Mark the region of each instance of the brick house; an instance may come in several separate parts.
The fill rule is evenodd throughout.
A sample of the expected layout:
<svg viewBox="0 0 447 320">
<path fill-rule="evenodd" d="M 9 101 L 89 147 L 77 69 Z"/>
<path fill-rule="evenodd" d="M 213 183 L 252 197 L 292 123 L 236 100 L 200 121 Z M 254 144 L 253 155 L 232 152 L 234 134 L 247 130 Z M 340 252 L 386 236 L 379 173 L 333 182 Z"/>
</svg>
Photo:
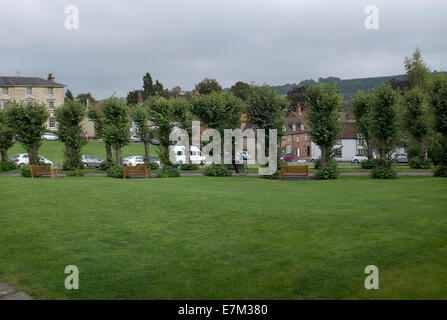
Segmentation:
<svg viewBox="0 0 447 320">
<path fill-rule="evenodd" d="M 281 144 L 281 152 L 285 154 L 291 154 L 294 160 L 306 160 L 311 158 L 311 150 L 310 129 L 308 125 L 307 116 L 307 110 L 298 104 L 295 111 L 292 111 L 287 114 L 285 121 L 285 134 L 282 139 Z"/>
</svg>

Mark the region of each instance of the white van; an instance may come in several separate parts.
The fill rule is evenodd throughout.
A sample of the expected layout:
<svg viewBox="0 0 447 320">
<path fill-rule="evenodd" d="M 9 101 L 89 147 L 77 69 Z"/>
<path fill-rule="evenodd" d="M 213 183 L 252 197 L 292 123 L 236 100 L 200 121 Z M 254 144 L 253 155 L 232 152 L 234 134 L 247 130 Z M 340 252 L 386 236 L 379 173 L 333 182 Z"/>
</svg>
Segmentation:
<svg viewBox="0 0 447 320">
<path fill-rule="evenodd" d="M 191 146 L 190 149 L 190 163 L 198 164 L 203 165 L 205 164 L 206 158 L 202 153 L 199 148 L 195 146 Z M 173 151 L 175 153 L 175 157 L 174 164 L 179 164 L 186 163 L 185 148 L 185 146 L 181 146 L 175 145 L 177 146 L 171 146 L 169 151 Z"/>
</svg>

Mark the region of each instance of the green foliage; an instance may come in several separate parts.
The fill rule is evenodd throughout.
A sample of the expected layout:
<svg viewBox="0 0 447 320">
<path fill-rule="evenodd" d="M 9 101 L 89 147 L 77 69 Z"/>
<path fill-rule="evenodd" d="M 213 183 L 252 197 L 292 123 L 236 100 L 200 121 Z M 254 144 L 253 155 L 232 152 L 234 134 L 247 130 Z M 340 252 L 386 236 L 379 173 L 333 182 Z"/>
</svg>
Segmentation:
<svg viewBox="0 0 447 320">
<path fill-rule="evenodd" d="M 137 134 L 145 146 L 145 161 L 149 161 L 150 154 L 149 151 L 149 147 L 150 141 L 153 135 L 153 129 L 149 125 L 149 116 L 150 118 L 148 107 L 136 106 L 131 110 L 131 115 L 136 125 L 137 129 Z"/>
<path fill-rule="evenodd" d="M 268 150 L 268 129 L 277 129 L 278 142 L 284 134 L 283 130 L 285 114 L 289 106 L 289 101 L 275 92 L 274 90 L 264 85 L 262 86 L 251 85 L 251 86 L 246 99 L 246 109 L 248 121 L 260 129 L 265 129 L 266 141 L 266 150 Z"/>
<path fill-rule="evenodd" d="M 145 164 L 148 169 L 155 170 L 159 169 L 159 166 L 157 162 L 145 162 Z"/>
<path fill-rule="evenodd" d="M 97 102 L 92 96 L 89 91 L 89 93 L 83 93 L 79 94 L 76 98 L 77 101 L 81 103 L 81 105 L 85 106 L 93 104 L 96 104 Z"/>
<path fill-rule="evenodd" d="M 24 177 L 31 177 L 31 170 L 29 165 L 24 165 L 21 170 L 21 175 Z"/>
<path fill-rule="evenodd" d="M 422 58 L 421 53 L 419 48 L 416 49 L 411 58 L 405 56 L 404 64 L 407 74 L 410 83 L 412 88 L 418 88 L 422 90 L 426 89 L 428 87 L 428 83 L 430 79 L 430 71 Z"/>
<path fill-rule="evenodd" d="M 447 76 L 442 76 L 440 75 L 434 78 L 429 96 L 429 101 L 433 111 L 435 123 L 435 130 L 440 133 L 447 138 Z"/>
<path fill-rule="evenodd" d="M 8 171 L 12 170 L 17 169 L 17 167 L 15 163 L 13 161 L 9 160 L 4 160 L 0 161 L 0 171 Z"/>
<path fill-rule="evenodd" d="M 360 91 L 355 94 L 352 100 L 351 108 L 353 113 L 356 120 L 356 125 L 357 131 L 363 138 L 365 142 L 364 145 L 368 151 L 368 157 L 372 159 L 371 123 L 371 112 L 374 101 L 374 95 Z"/>
<path fill-rule="evenodd" d="M 82 177 L 84 176 L 84 172 L 81 170 L 75 170 L 71 171 L 67 171 L 66 173 L 67 177 Z"/>
<path fill-rule="evenodd" d="M 250 90 L 250 85 L 247 83 L 240 81 L 238 81 L 231 87 L 229 91 L 235 96 L 243 100 L 245 100 Z"/>
<path fill-rule="evenodd" d="M 367 160 L 362 160 L 360 163 L 361 168 L 364 169 L 373 169 L 376 165 L 376 160 L 374 159 L 369 159 Z"/>
<path fill-rule="evenodd" d="M 438 166 L 435 170 L 433 174 L 434 176 L 439 177 L 447 177 L 447 166 Z"/>
<path fill-rule="evenodd" d="M 144 77 L 143 78 L 143 99 L 145 100 L 149 98 L 150 97 L 155 95 L 155 91 L 151 75 L 149 74 L 151 73 L 146 73 Z"/>
<path fill-rule="evenodd" d="M 74 100 L 67 100 L 64 105 L 56 109 L 55 116 L 58 123 L 58 137 L 65 145 L 65 165 L 68 170 L 73 170 L 79 167 L 81 156 L 82 147 L 87 143 L 86 139 L 84 137 L 84 133 L 82 123 L 86 115 L 86 109 L 81 103 Z"/>
<path fill-rule="evenodd" d="M 199 169 L 199 165 L 194 163 L 188 163 L 190 164 L 183 163 L 180 165 L 180 169 L 183 170 L 197 170 Z"/>
<path fill-rule="evenodd" d="M 180 177 L 180 174 L 178 169 L 175 169 L 171 167 L 164 167 L 157 173 L 157 177 L 161 178 L 165 178 Z"/>
<path fill-rule="evenodd" d="M 74 97 L 71 91 L 69 89 L 66 91 L 65 98 L 65 102 L 69 100 L 74 100 Z"/>
<path fill-rule="evenodd" d="M 137 105 L 138 103 L 138 95 L 140 91 L 142 94 L 142 90 L 131 90 L 133 91 L 129 91 L 126 98 L 126 101 L 128 105 Z"/>
<path fill-rule="evenodd" d="M 397 172 L 394 167 L 394 161 L 391 159 L 387 157 L 382 157 L 374 160 L 376 166 L 372 169 L 371 174 L 372 177 L 378 179 L 395 179 L 397 176 Z"/>
<path fill-rule="evenodd" d="M 13 146 L 14 144 L 14 131 L 10 124 L 9 125 L 6 112 L 7 111 L 3 109 L 1 110 L 0 111 L 0 150 L 2 153 L 2 159 L 0 159 L 4 161 L 8 160 L 7 157 L 7 150 Z"/>
<path fill-rule="evenodd" d="M 430 159 L 426 159 L 422 161 L 420 161 L 418 157 L 413 157 L 409 159 L 409 166 L 414 169 L 427 169 L 432 167 L 432 163 Z"/>
<path fill-rule="evenodd" d="M 215 79 L 210 79 L 206 78 L 194 86 L 196 91 L 197 89 L 200 95 L 205 95 L 209 94 L 213 92 L 219 93 L 222 91 L 222 87 L 220 85 Z"/>
<path fill-rule="evenodd" d="M 327 165 L 325 168 L 320 167 L 315 175 L 316 179 L 320 180 L 324 180 L 337 179 L 340 173 L 338 167 L 337 163 L 335 159 L 329 159 Z"/>
<path fill-rule="evenodd" d="M 377 148 L 378 153 L 382 158 L 389 157 L 390 153 L 395 149 L 397 143 L 399 130 L 398 125 L 398 109 L 397 111 L 398 93 L 389 85 L 382 85 L 374 90 L 374 101 L 372 111 L 371 133 L 375 141 L 375 148 Z"/>
<path fill-rule="evenodd" d="M 42 142 L 41 137 L 46 130 L 46 121 L 48 120 L 49 116 L 46 105 L 42 103 L 35 101 L 31 103 L 19 102 L 13 101 L 6 112 L 6 120 L 11 127 L 18 140 L 28 152 L 29 156 L 30 164 L 38 164 L 39 161 L 38 156 L 38 149 Z"/>
<path fill-rule="evenodd" d="M 73 165 L 74 164 L 65 160 L 62 164 L 62 169 L 65 170 L 69 171 L 79 169 L 84 169 L 85 167 L 83 163 L 81 162 L 76 163 Z M 65 157 L 65 154 L 64 155 Z"/>
<path fill-rule="evenodd" d="M 206 167 L 204 171 L 204 175 L 207 176 L 224 177 L 231 176 L 232 174 L 230 170 L 228 169 L 226 165 L 218 164 L 216 165 L 214 165 Z"/>
<path fill-rule="evenodd" d="M 111 165 L 107 170 L 107 176 L 115 178 L 123 178 L 123 170 L 121 166 Z"/>
<path fill-rule="evenodd" d="M 110 168 L 116 165 L 112 162 L 105 161 L 100 165 L 99 169 L 103 171 L 107 171 Z"/>
<path fill-rule="evenodd" d="M 404 107 L 404 121 L 406 128 L 411 135 L 416 138 L 422 138 L 428 133 L 429 123 L 429 117 L 427 109 L 426 100 L 425 95 L 423 91 L 419 89 L 413 89 L 406 92 L 403 98 L 402 103 Z"/>
</svg>

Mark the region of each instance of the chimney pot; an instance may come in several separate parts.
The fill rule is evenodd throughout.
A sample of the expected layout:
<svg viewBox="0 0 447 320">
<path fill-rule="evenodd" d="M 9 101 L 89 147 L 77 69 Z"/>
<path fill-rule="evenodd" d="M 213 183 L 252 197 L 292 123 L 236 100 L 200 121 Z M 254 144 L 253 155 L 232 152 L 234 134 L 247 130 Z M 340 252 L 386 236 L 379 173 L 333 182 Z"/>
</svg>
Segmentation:
<svg viewBox="0 0 447 320">
<path fill-rule="evenodd" d="M 49 73 L 48 76 L 48 81 L 54 82 L 55 79 L 53 73 Z"/>
</svg>

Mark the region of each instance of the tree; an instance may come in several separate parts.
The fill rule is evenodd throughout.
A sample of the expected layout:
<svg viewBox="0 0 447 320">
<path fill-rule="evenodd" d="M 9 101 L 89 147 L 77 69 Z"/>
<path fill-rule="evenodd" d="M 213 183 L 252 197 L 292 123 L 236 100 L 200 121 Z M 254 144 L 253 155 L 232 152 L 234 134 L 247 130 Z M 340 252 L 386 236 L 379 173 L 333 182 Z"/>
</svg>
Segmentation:
<svg viewBox="0 0 447 320">
<path fill-rule="evenodd" d="M 155 95 L 155 91 L 151 75 L 149 74 L 151 73 L 146 73 L 146 74 L 143 78 L 143 100 L 145 100 L 149 98 L 150 97 Z"/>
<path fill-rule="evenodd" d="M 356 127 L 358 132 L 362 137 L 364 142 L 364 146 L 367 151 L 367 155 L 369 160 L 373 160 L 373 144 L 371 130 L 371 114 L 372 106 L 374 102 L 374 95 L 360 91 L 352 98 L 352 111 L 356 120 Z"/>
<path fill-rule="evenodd" d="M 43 103 L 35 101 L 31 103 L 19 102 L 13 101 L 6 112 L 6 117 L 7 121 L 11 126 L 19 141 L 28 152 L 29 162 L 32 165 L 38 165 L 39 161 L 38 150 L 42 142 L 41 136 L 46 132 L 46 123 L 49 117 L 46 105 Z"/>
<path fill-rule="evenodd" d="M 250 89 L 250 85 L 247 83 L 241 81 L 237 81 L 230 89 L 230 92 L 235 96 L 243 100 L 245 100 Z"/>
<path fill-rule="evenodd" d="M 417 47 L 411 58 L 405 56 L 404 62 L 404 66 L 406 70 L 408 77 L 410 83 L 412 88 L 418 88 L 425 91 L 428 87 L 428 83 L 430 79 L 430 71 L 422 58 L 420 49 Z"/>
<path fill-rule="evenodd" d="M 155 95 L 161 97 L 165 97 L 166 99 L 169 95 L 169 90 L 165 90 L 162 84 L 157 80 L 154 86 Z"/>
<path fill-rule="evenodd" d="M 389 79 L 389 83 L 394 90 L 398 90 L 402 93 L 406 91 L 411 89 L 411 85 L 409 81 L 407 80 L 399 80 L 394 77 L 390 80 Z"/>
<path fill-rule="evenodd" d="M 204 95 L 214 92 L 220 93 L 222 91 L 222 87 L 220 85 L 215 79 L 210 79 L 206 78 L 194 86 L 197 91 L 198 89 L 199 94 Z"/>
<path fill-rule="evenodd" d="M 56 109 L 55 116 L 58 123 L 58 137 L 65 145 L 65 167 L 71 170 L 79 168 L 81 161 L 81 152 L 82 148 L 87 142 L 84 136 L 83 128 L 81 124 L 86 115 L 86 109 L 80 102 L 72 100 L 68 100 L 64 105 Z"/>
<path fill-rule="evenodd" d="M 287 98 L 290 103 L 290 106 L 289 111 L 295 111 L 297 106 L 298 105 L 299 105 L 303 106 L 305 103 L 305 99 L 304 94 L 308 86 L 299 86 L 287 92 Z"/>
<path fill-rule="evenodd" d="M 76 100 L 80 102 L 82 105 L 86 106 L 97 103 L 97 102 L 92 96 L 89 91 L 89 93 L 82 93 L 77 95 Z"/>
<path fill-rule="evenodd" d="M 107 163 L 111 163 L 113 161 L 112 156 L 111 144 L 110 141 L 108 141 L 104 135 L 103 131 L 104 125 L 104 117 L 103 112 L 101 107 L 90 107 L 88 110 L 88 117 L 94 124 L 95 133 L 95 137 L 96 139 L 103 138 L 105 139 L 106 161 Z"/>
<path fill-rule="evenodd" d="M 65 101 L 71 100 L 75 100 L 74 99 L 72 92 L 68 89 L 65 96 Z"/>
<path fill-rule="evenodd" d="M 307 88 L 304 95 L 309 108 L 308 114 L 309 124 L 311 128 L 311 140 L 317 144 L 321 151 L 321 169 L 326 169 L 328 162 L 332 157 L 333 152 L 333 148 L 335 144 L 341 128 L 339 120 L 339 112 L 343 105 L 343 98 L 341 94 L 336 88 L 335 82 L 331 84 L 327 84 L 313 85 Z"/>
<path fill-rule="evenodd" d="M 140 138 L 144 144 L 145 154 L 145 162 L 150 162 L 150 148 L 149 148 L 151 137 L 152 139 L 153 131 L 149 124 L 149 112 L 148 107 L 137 106 L 132 109 L 131 114 L 132 118 L 137 126 L 137 134 Z"/>
<path fill-rule="evenodd" d="M 137 105 L 139 103 L 138 99 L 139 93 L 143 94 L 142 91 L 143 90 L 133 90 L 128 92 L 126 100 L 128 105 Z"/>
<path fill-rule="evenodd" d="M 437 143 L 438 147 L 437 156 L 439 165 L 435 173 L 436 175 L 447 177 L 447 77 L 439 75 L 433 81 L 429 96 L 429 100 L 434 116 L 434 128 L 439 136 Z"/>
<path fill-rule="evenodd" d="M 372 109 L 372 115 L 371 130 L 374 140 L 374 144 L 381 160 L 379 165 L 383 168 L 387 168 L 391 167 L 390 157 L 396 146 L 399 131 L 398 126 L 398 112 L 397 107 L 398 97 L 398 93 L 389 85 L 381 85 L 374 90 L 374 97 Z"/>
<path fill-rule="evenodd" d="M 121 152 L 122 147 L 128 144 L 130 141 L 129 137 L 130 133 L 130 127 L 129 110 L 125 102 L 113 96 L 103 103 L 101 107 L 103 114 L 103 124 L 102 133 L 105 139 L 110 142 L 115 149 L 116 163 L 117 167 L 122 165 Z"/>
<path fill-rule="evenodd" d="M 170 92 L 170 96 L 176 98 L 180 96 L 181 91 L 182 91 L 180 86 L 175 86 Z"/>
<path fill-rule="evenodd" d="M 10 125 L 9 125 L 7 117 L 6 110 L 0 110 L 0 145 L 1 161 L 8 161 L 8 149 L 12 147 L 14 144 L 14 132 Z"/>
<path fill-rule="evenodd" d="M 415 88 L 405 93 L 404 98 L 403 97 L 404 117 L 404 123 L 407 130 L 418 142 L 418 157 L 420 162 L 426 161 L 426 150 L 424 141 L 429 129 L 429 115 L 427 109 L 426 100 L 424 92 L 417 88 Z"/>
</svg>

